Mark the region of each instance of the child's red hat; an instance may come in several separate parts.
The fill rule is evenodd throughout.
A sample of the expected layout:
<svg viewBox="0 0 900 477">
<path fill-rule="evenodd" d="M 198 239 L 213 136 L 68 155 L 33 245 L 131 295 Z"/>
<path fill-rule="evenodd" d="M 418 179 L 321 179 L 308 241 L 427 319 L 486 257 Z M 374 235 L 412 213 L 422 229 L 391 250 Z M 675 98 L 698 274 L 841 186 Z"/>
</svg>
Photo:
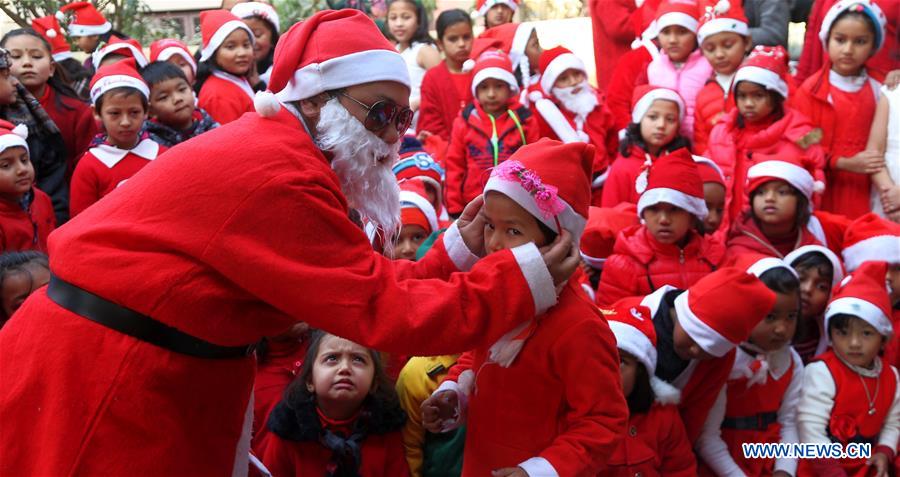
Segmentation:
<svg viewBox="0 0 900 477">
<path fill-rule="evenodd" d="M 740 0 L 706 0 L 701 3 L 701 16 L 699 28 L 697 30 L 698 42 L 702 44 L 705 39 L 716 34 L 728 32 L 735 33 L 747 37 L 750 35 L 748 21 L 746 17 Z"/>
<path fill-rule="evenodd" d="M 197 71 L 197 65 L 195 59 L 186 45 L 178 40 L 174 39 L 159 39 L 150 44 L 150 61 L 165 61 L 174 56 L 178 56 L 184 59 L 190 64 L 195 74 Z"/>
<path fill-rule="evenodd" d="M 886 285 L 887 263 L 882 261 L 866 261 L 858 269 L 844 279 L 828 306 L 825 313 L 825 327 L 827 331 L 830 318 L 839 314 L 845 314 L 857 317 L 865 321 L 872 326 L 883 336 L 890 337 L 893 333 L 893 327 L 890 317 L 892 313 L 890 297 Z"/>
<path fill-rule="evenodd" d="M 250 28 L 236 16 L 227 10 L 217 9 L 219 10 L 209 10 L 200 12 L 200 27 L 202 39 L 202 43 L 200 61 L 205 61 L 213 57 L 214 53 L 222 44 L 229 35 L 236 30 L 242 29 L 248 33 L 251 43 L 255 43 L 255 37 Z"/>
<path fill-rule="evenodd" d="M 68 32 L 70 36 L 79 37 L 83 36 L 100 35 L 108 32 L 112 29 L 112 25 L 105 18 L 90 2 L 82 1 L 63 5 L 55 15 L 61 22 L 65 17 L 65 13 L 70 13 L 74 16 L 68 25 Z"/>
<path fill-rule="evenodd" d="M 850 224 L 846 230 L 843 242 L 844 247 L 842 254 L 848 271 L 854 271 L 867 261 L 881 260 L 893 265 L 900 265 L 900 224 L 887 220 L 871 212 L 860 217 Z"/>
<path fill-rule="evenodd" d="M 98 69 L 104 57 L 113 53 L 119 54 L 134 59 L 138 67 L 144 67 L 149 63 L 143 52 L 143 48 L 137 40 L 131 38 L 127 39 L 120 38 L 115 36 L 111 36 L 110 41 L 104 46 L 92 54 L 92 60 L 95 70 Z"/>
<path fill-rule="evenodd" d="M 111 89 L 122 87 L 127 87 L 136 89 L 142 93 L 144 97 L 149 99 L 149 88 L 138 72 L 133 58 L 128 58 L 118 62 L 100 67 L 92 79 L 90 86 L 90 93 L 92 104 L 96 104 L 98 98 Z"/>
<path fill-rule="evenodd" d="M 51 54 L 55 62 L 63 61 L 63 59 L 72 58 L 72 53 L 70 47 L 62 33 L 62 30 L 56 17 L 51 15 L 32 19 L 31 24 L 32 28 L 46 39 L 51 44 Z"/>
<path fill-rule="evenodd" d="M 28 134 L 28 130 L 25 124 L 14 125 L 8 121 L 0 119 L 0 153 L 11 147 L 24 147 L 28 152 L 29 148 L 26 141 Z"/>
<path fill-rule="evenodd" d="M 733 92 L 739 82 L 748 81 L 764 86 L 768 90 L 775 91 L 786 99 L 790 93 L 786 79 L 789 73 L 788 68 L 788 58 L 786 50 L 781 46 L 770 46 L 758 45 L 751 52 L 749 56 L 739 68 L 735 74 L 731 87 Z"/>
<path fill-rule="evenodd" d="M 587 223 L 580 242 L 581 256 L 591 267 L 601 269 L 607 258 L 612 254 L 618 233 L 623 230 L 639 223 L 636 212 L 636 205 L 624 202 L 612 208 L 590 207 Z"/>
<path fill-rule="evenodd" d="M 703 185 L 697 165 L 689 151 L 684 147 L 657 159 L 643 172 L 637 177 L 636 191 L 641 194 L 637 206 L 637 211 L 639 218 L 646 208 L 662 202 L 676 206 L 689 212 L 701 220 L 709 214 L 706 206 Z"/>
</svg>

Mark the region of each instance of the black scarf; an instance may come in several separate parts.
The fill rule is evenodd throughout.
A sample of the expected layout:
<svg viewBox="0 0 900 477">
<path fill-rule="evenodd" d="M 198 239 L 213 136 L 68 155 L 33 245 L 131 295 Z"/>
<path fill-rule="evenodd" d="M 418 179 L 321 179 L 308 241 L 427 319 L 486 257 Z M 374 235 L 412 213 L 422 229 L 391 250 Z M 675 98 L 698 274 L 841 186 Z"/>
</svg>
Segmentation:
<svg viewBox="0 0 900 477">
<path fill-rule="evenodd" d="M 660 303 L 658 311 L 653 318 L 654 326 L 657 336 L 657 364 L 655 376 L 671 384 L 690 364 L 690 360 L 684 360 L 675 353 L 673 340 L 674 322 L 669 311 L 674 305 L 674 300 L 685 290 L 674 290 L 665 294 Z"/>
</svg>

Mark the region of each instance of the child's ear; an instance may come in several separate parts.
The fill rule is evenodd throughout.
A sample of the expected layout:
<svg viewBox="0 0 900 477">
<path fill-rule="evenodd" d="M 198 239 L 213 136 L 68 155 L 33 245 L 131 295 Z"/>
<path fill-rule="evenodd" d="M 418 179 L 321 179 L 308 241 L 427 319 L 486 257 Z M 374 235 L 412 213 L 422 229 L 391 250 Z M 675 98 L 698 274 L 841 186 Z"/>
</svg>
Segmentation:
<svg viewBox="0 0 900 477">
<path fill-rule="evenodd" d="M 93 114 L 94 119 L 99 122 L 103 122 L 100 115 L 100 111 L 97 110 L 96 106 L 92 104 L 91 106 L 91 110 Z"/>
<path fill-rule="evenodd" d="M 307 380 L 306 384 L 306 388 L 309 393 L 314 394 L 315 392 L 315 387 L 311 381 Z"/>
<path fill-rule="evenodd" d="M 50 71 L 49 78 L 52 78 L 54 75 L 57 67 L 57 63 L 56 62 L 51 60 L 50 65 Z"/>
</svg>

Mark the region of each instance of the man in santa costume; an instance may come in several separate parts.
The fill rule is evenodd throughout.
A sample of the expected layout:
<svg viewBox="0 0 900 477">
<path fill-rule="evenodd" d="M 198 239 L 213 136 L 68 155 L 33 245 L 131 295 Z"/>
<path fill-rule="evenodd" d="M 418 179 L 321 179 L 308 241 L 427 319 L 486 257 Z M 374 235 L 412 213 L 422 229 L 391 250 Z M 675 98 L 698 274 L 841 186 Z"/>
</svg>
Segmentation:
<svg viewBox="0 0 900 477">
<path fill-rule="evenodd" d="M 399 217 L 398 189 L 390 167 L 412 115 L 408 107 L 409 79 L 403 60 L 370 19 L 357 10 L 323 11 L 292 27 L 279 41 L 268 93 L 257 100 L 258 111 L 182 144 L 77 217 L 50 239 L 52 283 L 32 295 L 0 332 L 0 475 L 242 475 L 247 474 L 255 363 L 250 345 L 265 336 L 275 336 L 301 320 L 347 339 L 391 353 L 428 355 L 452 353 L 490 344 L 519 323 L 545 311 L 557 301 L 555 284 L 564 284 L 579 262 L 568 232 L 542 252 L 530 244 L 477 260 L 484 226 L 475 201 L 422 261 L 399 265 L 374 253 L 362 231 L 348 218 L 351 206 L 384 230 L 394 231 Z"/>
</svg>

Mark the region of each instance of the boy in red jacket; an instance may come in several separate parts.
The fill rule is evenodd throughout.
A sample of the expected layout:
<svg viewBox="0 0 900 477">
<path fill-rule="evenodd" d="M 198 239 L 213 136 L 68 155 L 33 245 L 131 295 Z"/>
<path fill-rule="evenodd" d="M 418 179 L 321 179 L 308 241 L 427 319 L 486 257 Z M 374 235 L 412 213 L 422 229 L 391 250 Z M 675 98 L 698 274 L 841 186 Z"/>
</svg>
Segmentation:
<svg viewBox="0 0 900 477">
<path fill-rule="evenodd" d="M 24 125 L 14 126 L 9 122 L 0 120 L 0 251 L 37 250 L 47 252 L 47 237 L 55 227 L 55 218 L 53 208 L 49 197 L 34 186 L 35 171 L 29 157 L 29 149 L 26 141 L 27 129 Z"/>
</svg>

